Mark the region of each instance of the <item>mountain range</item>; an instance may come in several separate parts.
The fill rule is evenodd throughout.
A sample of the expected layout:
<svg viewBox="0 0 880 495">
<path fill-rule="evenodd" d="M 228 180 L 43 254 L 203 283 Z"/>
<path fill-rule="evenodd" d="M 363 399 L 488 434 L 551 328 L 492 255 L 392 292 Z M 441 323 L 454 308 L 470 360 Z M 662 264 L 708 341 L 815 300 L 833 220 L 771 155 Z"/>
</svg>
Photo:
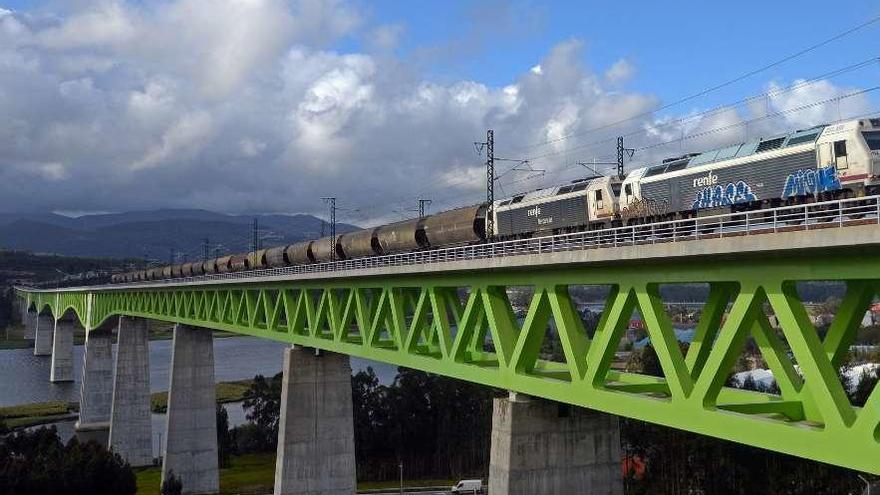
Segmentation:
<svg viewBox="0 0 880 495">
<path fill-rule="evenodd" d="M 320 237 L 323 229 L 329 236 L 329 229 L 320 218 L 303 214 L 232 215 L 197 209 L 165 209 L 159 210 L 87 215 L 72 217 L 51 213 L 0 213 L 0 248 L 73 256 L 124 258 L 144 258 L 165 262 L 174 257 L 175 261 L 203 259 L 206 238 L 210 257 L 218 253 L 245 252 L 251 250 L 253 243 L 253 219 L 258 220 L 258 238 L 262 247 L 282 245 Z M 358 230 L 355 225 L 337 224 L 337 234 Z"/>
</svg>

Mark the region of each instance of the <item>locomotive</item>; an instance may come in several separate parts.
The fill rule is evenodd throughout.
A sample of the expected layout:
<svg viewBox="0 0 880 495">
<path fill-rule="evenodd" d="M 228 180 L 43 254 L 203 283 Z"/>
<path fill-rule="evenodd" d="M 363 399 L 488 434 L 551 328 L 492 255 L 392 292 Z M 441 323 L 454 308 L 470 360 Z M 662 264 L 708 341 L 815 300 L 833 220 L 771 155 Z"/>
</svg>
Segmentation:
<svg viewBox="0 0 880 495">
<path fill-rule="evenodd" d="M 664 159 L 659 163 L 632 170 L 625 177 L 595 176 L 498 200 L 493 205 L 494 231 L 486 235 L 487 204 L 477 204 L 419 218 L 343 234 L 333 239 L 329 237 L 198 262 L 161 267 L 114 275 L 111 281 L 118 283 L 177 278 L 255 269 L 309 264 L 401 253 L 484 242 L 488 237 L 505 240 L 583 231 L 768 208 L 840 198 L 880 194 L 880 118 L 869 118 L 819 126 L 757 139 L 713 150 Z"/>
</svg>

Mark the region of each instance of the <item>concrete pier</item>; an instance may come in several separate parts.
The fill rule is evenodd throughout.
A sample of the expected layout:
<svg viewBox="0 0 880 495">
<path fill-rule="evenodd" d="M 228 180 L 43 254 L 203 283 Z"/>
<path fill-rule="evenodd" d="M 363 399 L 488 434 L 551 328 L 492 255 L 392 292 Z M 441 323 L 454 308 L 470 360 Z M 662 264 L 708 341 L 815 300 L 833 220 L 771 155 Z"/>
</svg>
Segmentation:
<svg viewBox="0 0 880 495">
<path fill-rule="evenodd" d="M 113 378 L 112 333 L 108 325 L 87 332 L 85 346 L 81 390 L 79 419 L 75 425 L 76 436 L 84 441 L 95 441 L 103 445 L 107 445 L 112 398 Z"/>
<path fill-rule="evenodd" d="M 152 464 L 152 438 L 151 421 L 149 348 L 147 320 L 140 318 L 120 317 L 118 329 L 118 344 L 116 358 L 109 435 L 109 447 L 133 466 L 144 466 Z"/>
<path fill-rule="evenodd" d="M 34 352 L 34 356 L 50 356 L 52 352 L 55 321 L 52 315 L 48 313 L 42 314 L 35 315 L 34 322 L 34 333 L 35 337 Z"/>
<path fill-rule="evenodd" d="M 618 420 L 615 416 L 511 393 L 510 398 L 494 399 L 490 458 L 489 493 L 513 495 L 584 493 L 594 495 L 623 495 L 623 488 Z"/>
<path fill-rule="evenodd" d="M 278 445 L 274 489 L 274 495 L 350 495 L 355 493 L 356 480 L 350 360 L 348 356 L 329 353 L 318 355 L 312 350 L 295 348 L 285 350 Z"/>
<path fill-rule="evenodd" d="M 73 381 L 73 349 L 74 331 L 79 325 L 75 317 L 70 317 L 65 315 L 60 319 L 55 321 L 50 374 L 50 382 L 55 383 Z"/>
<path fill-rule="evenodd" d="M 24 330 L 24 338 L 32 340 L 36 338 L 37 319 L 37 315 L 36 311 L 26 310 L 24 314 L 23 320 Z"/>
<path fill-rule="evenodd" d="M 181 479 L 184 494 L 218 493 L 219 489 L 219 480 L 213 346 L 213 333 L 209 330 L 178 324 L 174 330 L 169 387 L 166 434 L 164 438 L 164 456 L 162 470 L 162 480 L 172 471 Z"/>
</svg>

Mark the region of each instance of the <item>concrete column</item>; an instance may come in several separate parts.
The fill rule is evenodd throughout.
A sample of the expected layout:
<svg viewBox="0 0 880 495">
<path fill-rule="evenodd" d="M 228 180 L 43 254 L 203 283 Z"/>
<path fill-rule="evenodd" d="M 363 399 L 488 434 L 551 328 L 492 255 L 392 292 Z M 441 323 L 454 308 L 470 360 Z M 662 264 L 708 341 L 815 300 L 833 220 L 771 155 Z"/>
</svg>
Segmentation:
<svg viewBox="0 0 880 495">
<path fill-rule="evenodd" d="M 55 321 L 50 376 L 50 382 L 55 383 L 73 381 L 73 349 L 74 331 L 78 324 L 74 318 L 62 317 L 63 318 Z"/>
<path fill-rule="evenodd" d="M 113 376 L 112 334 L 109 328 L 87 330 L 84 357 L 81 390 L 79 419 L 74 426 L 79 439 L 86 441 L 93 440 L 103 445 L 107 445 L 112 398 Z"/>
<path fill-rule="evenodd" d="M 350 358 L 345 355 L 329 353 L 317 355 L 311 350 L 295 348 L 285 350 L 278 444 L 274 489 L 274 495 L 308 494 L 313 495 L 350 495 L 355 493 L 356 481 Z"/>
<path fill-rule="evenodd" d="M 109 437 L 110 448 L 133 466 L 143 466 L 152 464 L 150 385 L 149 349 L 147 320 L 140 318 L 119 317 L 118 344 L 116 357 Z"/>
<path fill-rule="evenodd" d="M 24 338 L 27 339 L 34 340 L 36 336 L 37 322 L 37 315 L 36 311 L 26 311 L 24 321 L 23 319 L 23 324 L 25 328 L 24 333 Z"/>
<path fill-rule="evenodd" d="M 37 314 L 34 319 L 35 323 L 34 328 L 35 337 L 34 352 L 34 356 L 50 356 L 52 352 L 55 320 L 51 314 Z"/>
<path fill-rule="evenodd" d="M 623 487 L 618 420 L 615 416 L 511 393 L 510 398 L 494 399 L 488 493 L 512 495 L 563 493 L 583 493 L 597 495 L 623 495 Z"/>
<path fill-rule="evenodd" d="M 28 311 L 27 308 L 27 301 L 23 298 L 18 298 L 18 304 L 20 323 L 24 326 L 26 326 L 27 316 Z"/>
<path fill-rule="evenodd" d="M 181 479 L 184 493 L 217 493 L 219 489 L 219 479 L 213 346 L 213 333 L 209 330 L 178 324 L 174 328 L 169 388 L 166 433 L 164 437 L 164 456 L 162 470 L 162 480 L 172 471 Z"/>
</svg>

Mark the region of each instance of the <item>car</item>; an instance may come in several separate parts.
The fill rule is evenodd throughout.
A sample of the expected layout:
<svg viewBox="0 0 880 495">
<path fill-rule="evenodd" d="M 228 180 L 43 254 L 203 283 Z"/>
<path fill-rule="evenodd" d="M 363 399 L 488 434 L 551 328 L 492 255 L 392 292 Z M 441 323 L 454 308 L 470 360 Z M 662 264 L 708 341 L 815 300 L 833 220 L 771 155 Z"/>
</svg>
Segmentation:
<svg viewBox="0 0 880 495">
<path fill-rule="evenodd" d="M 462 480 L 452 487 L 450 491 L 454 494 L 479 494 L 483 493 L 483 488 L 482 481 L 478 479 L 474 480 Z"/>
</svg>

